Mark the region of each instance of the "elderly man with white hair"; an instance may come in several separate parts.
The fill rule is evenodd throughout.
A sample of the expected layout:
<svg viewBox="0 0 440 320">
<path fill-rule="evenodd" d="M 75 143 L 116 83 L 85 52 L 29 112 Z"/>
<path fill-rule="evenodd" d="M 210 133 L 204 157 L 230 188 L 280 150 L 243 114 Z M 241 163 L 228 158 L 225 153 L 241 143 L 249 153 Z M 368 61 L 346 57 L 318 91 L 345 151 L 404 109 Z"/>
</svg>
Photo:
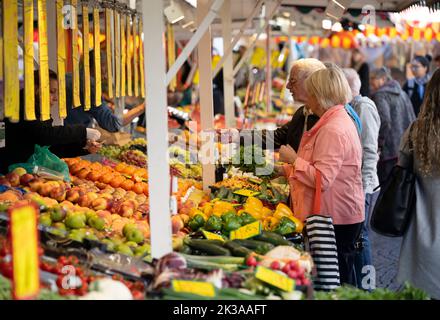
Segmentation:
<svg viewBox="0 0 440 320">
<path fill-rule="evenodd" d="M 378 141 L 380 125 L 380 117 L 375 103 L 369 98 L 360 95 L 361 82 L 358 74 L 356 70 L 349 68 L 343 70 L 352 92 L 353 99 L 351 104 L 353 108 L 359 116 L 362 124 L 361 142 L 363 151 L 362 156 L 362 175 L 363 187 L 365 195 L 365 221 L 362 230 L 361 238 L 358 247 L 358 251 L 355 262 L 355 268 L 358 287 L 366 289 L 362 284 L 362 278 L 368 271 L 362 272 L 363 267 L 372 264 L 370 243 L 368 236 L 368 219 L 376 201 L 379 191 L 374 192 L 374 189 L 379 185 L 379 181 L 377 173 L 377 164 L 379 159 L 378 148 Z"/>
</svg>

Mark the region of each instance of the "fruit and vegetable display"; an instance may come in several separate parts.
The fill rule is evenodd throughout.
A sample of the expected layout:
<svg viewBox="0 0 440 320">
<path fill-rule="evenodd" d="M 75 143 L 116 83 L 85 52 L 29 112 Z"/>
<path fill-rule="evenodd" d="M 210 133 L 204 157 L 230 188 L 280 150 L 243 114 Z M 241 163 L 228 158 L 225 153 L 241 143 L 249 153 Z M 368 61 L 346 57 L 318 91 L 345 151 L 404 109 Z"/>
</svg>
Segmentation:
<svg viewBox="0 0 440 320">
<path fill-rule="evenodd" d="M 208 202 L 202 202 L 196 207 L 184 207 L 180 209 L 179 214 L 172 219 L 176 220 L 180 219 L 185 227 L 193 232 L 203 230 L 214 232 L 227 237 L 233 231 L 255 222 L 260 222 L 262 229 L 279 235 L 295 238 L 300 237 L 303 227 L 303 222 L 296 218 L 288 206 L 280 202 L 276 207 L 266 207 L 261 200 L 255 197 L 249 196 L 242 204 L 239 201 L 231 202 L 215 199 Z"/>
</svg>

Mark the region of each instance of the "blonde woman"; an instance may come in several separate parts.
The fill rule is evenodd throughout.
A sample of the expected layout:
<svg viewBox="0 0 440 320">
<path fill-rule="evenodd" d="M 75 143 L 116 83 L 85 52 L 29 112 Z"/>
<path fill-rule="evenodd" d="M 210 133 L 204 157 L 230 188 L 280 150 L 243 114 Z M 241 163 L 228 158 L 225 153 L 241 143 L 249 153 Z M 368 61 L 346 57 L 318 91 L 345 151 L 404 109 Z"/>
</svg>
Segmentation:
<svg viewBox="0 0 440 320">
<path fill-rule="evenodd" d="M 355 125 L 343 106 L 352 100 L 351 90 L 341 69 L 335 66 L 329 66 L 328 68 L 314 72 L 305 82 L 305 86 L 308 93 L 307 104 L 311 111 L 321 119 L 312 128 L 304 133 L 297 154 L 289 145 L 280 153 L 281 161 L 288 163 L 284 168 L 292 186 L 293 211 L 304 221 L 308 215 L 312 214 L 317 171 L 321 172 L 322 197 L 320 214 L 331 216 L 334 224 L 338 253 L 338 259 L 341 282 L 356 286 L 356 277 L 354 272 L 355 244 L 360 234 L 364 217 L 364 196 L 361 171 L 362 155 L 362 149 L 360 139 Z"/>
<path fill-rule="evenodd" d="M 410 153 L 414 155 L 414 167 L 416 175 L 416 206 L 408 230 L 404 236 L 400 256 L 398 277 L 399 281 L 409 281 L 413 285 L 426 291 L 432 298 L 440 299 L 440 176 L 440 72 L 439 68 L 433 75 L 426 88 L 425 97 L 418 117 L 411 127 L 406 132 L 402 139 L 399 163 L 406 167 L 410 160 Z M 412 144 L 412 150 L 409 149 Z"/>
</svg>

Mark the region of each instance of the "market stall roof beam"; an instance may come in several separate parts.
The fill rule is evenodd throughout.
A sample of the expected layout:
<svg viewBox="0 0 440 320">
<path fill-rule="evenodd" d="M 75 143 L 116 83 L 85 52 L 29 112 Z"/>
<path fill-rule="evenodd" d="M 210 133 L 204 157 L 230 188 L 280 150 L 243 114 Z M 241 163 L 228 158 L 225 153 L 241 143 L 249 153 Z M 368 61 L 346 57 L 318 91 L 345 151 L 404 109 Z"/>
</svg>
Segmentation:
<svg viewBox="0 0 440 320">
<path fill-rule="evenodd" d="M 215 0 L 210 9 L 195 33 L 192 37 L 179 56 L 176 61 L 170 68 L 166 76 L 166 85 L 168 86 L 171 81 L 177 73 L 201 39 L 207 30 L 218 14 L 223 4 L 224 0 Z"/>
</svg>

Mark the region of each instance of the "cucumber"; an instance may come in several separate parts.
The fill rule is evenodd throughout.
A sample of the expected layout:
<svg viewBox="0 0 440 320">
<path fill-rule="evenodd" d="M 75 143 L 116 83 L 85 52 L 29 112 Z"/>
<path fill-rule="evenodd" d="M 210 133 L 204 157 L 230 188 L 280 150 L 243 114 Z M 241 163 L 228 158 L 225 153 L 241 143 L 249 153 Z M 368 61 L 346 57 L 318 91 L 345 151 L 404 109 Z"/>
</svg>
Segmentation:
<svg viewBox="0 0 440 320">
<path fill-rule="evenodd" d="M 262 233 L 254 238 L 255 240 L 262 241 L 268 243 L 270 243 L 276 246 L 283 245 L 292 246 L 291 242 L 287 240 L 282 236 L 274 232 L 262 231 Z"/>
<path fill-rule="evenodd" d="M 256 252 L 256 253 L 263 254 L 271 250 L 275 247 L 273 244 L 261 241 L 253 240 L 240 240 L 236 239 L 232 241 L 239 245 L 243 246 Z"/>
<path fill-rule="evenodd" d="M 230 250 L 233 256 L 243 257 L 247 257 L 249 255 L 253 253 L 253 251 L 232 241 L 229 241 L 225 243 L 224 246 L 225 247 Z"/>
<path fill-rule="evenodd" d="M 191 247 L 191 249 L 194 249 L 207 254 L 207 255 L 220 256 L 230 256 L 231 254 L 229 250 L 223 247 L 222 246 L 222 242 L 219 240 L 208 240 L 192 239 L 188 239 L 186 242 L 187 245 Z"/>
<path fill-rule="evenodd" d="M 180 253 L 181 253 L 190 255 L 192 252 L 191 248 L 187 245 L 183 245 L 180 251 Z"/>
</svg>

